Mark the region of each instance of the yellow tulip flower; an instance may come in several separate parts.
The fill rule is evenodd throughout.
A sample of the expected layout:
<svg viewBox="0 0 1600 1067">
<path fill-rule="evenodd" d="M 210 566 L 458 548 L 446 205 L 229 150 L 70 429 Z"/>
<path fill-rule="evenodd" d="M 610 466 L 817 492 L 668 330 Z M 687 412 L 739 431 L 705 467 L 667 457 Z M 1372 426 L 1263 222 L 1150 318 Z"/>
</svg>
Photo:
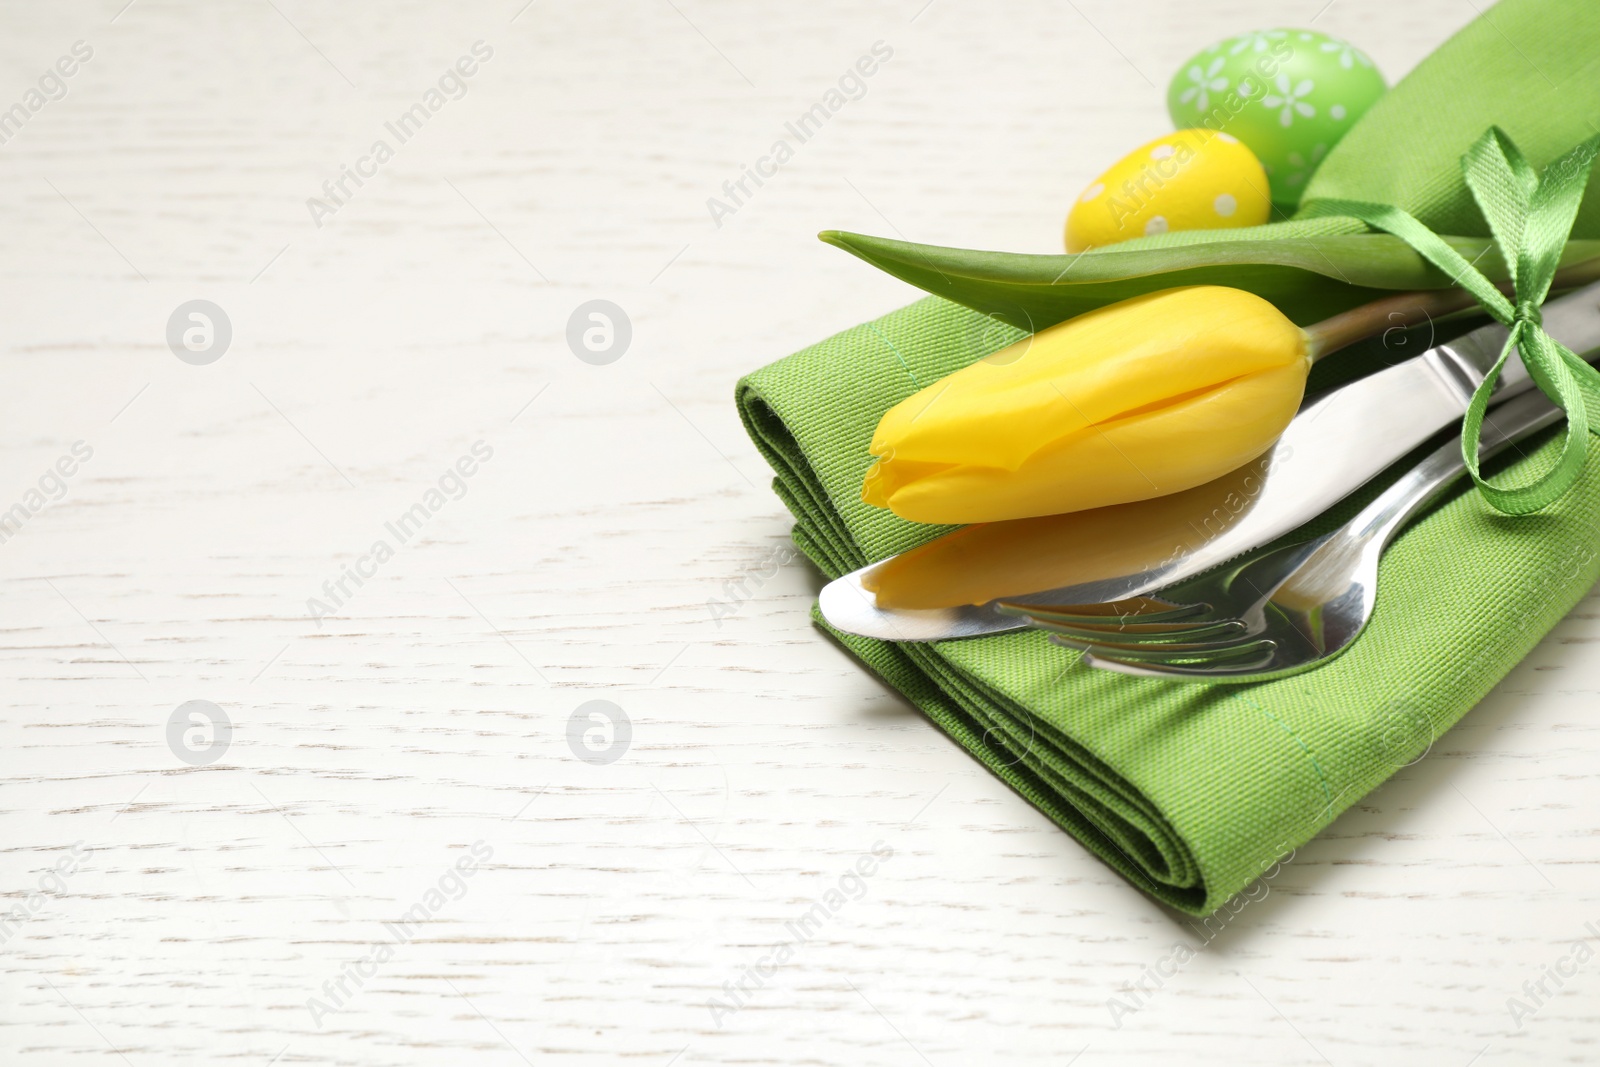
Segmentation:
<svg viewBox="0 0 1600 1067">
<path fill-rule="evenodd" d="M 1313 355 L 1311 338 L 1267 301 L 1241 289 L 1196 285 L 1146 294 L 1092 311 L 1033 335 L 910 396 L 883 415 L 869 448 L 877 459 L 865 476 L 862 499 L 915 522 L 974 523 L 1056 514 L 1140 500 L 1181 491 L 1215 479 L 1261 455 L 1285 429 L 1299 408 Z"/>
</svg>

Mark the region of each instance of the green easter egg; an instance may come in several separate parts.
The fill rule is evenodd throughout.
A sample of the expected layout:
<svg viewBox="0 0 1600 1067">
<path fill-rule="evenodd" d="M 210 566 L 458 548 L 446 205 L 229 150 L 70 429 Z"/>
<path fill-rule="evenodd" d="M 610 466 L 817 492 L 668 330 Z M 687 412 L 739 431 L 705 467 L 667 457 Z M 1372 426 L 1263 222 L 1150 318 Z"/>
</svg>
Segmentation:
<svg viewBox="0 0 1600 1067">
<path fill-rule="evenodd" d="M 1272 200 L 1282 208 L 1297 204 L 1313 171 L 1337 141 L 1387 89 L 1381 75 L 1366 55 L 1346 42 L 1314 30 L 1280 29 L 1251 33 L 1227 39 L 1196 54 L 1176 72 L 1168 88 L 1168 111 L 1178 128 L 1205 127 L 1236 136 L 1255 153 L 1269 176 Z"/>
</svg>

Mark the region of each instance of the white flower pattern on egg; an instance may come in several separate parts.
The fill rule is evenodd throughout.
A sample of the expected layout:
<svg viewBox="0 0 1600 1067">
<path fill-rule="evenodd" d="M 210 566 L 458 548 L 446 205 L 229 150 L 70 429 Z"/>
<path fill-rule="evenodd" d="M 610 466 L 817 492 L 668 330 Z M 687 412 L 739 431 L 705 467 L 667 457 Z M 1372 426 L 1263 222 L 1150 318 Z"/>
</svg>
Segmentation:
<svg viewBox="0 0 1600 1067">
<path fill-rule="evenodd" d="M 1327 152 L 1328 146 L 1319 142 L 1312 149 L 1309 160 L 1296 152 L 1289 153 L 1288 163 L 1295 169 L 1288 174 L 1285 180 L 1289 185 L 1298 186 L 1304 183 L 1315 170 Z"/>
<path fill-rule="evenodd" d="M 1305 118 L 1315 117 L 1316 107 L 1305 100 L 1314 90 L 1316 85 L 1309 79 L 1302 79 L 1298 84 L 1291 86 L 1288 76 L 1280 73 L 1275 82 L 1277 93 L 1269 94 L 1261 99 L 1264 107 L 1280 109 L 1278 119 L 1281 126 L 1290 127 L 1296 113 Z"/>
<path fill-rule="evenodd" d="M 1234 39 L 1229 50 L 1229 55 L 1238 55 L 1248 49 L 1256 53 L 1266 52 L 1272 46 L 1272 42 L 1286 38 L 1287 34 L 1283 31 L 1270 31 L 1262 32 L 1258 31 L 1242 35 Z"/>
<path fill-rule="evenodd" d="M 1220 92 L 1226 90 L 1229 83 L 1227 78 L 1217 76 L 1227 61 L 1220 55 L 1204 70 L 1197 64 L 1191 65 L 1186 72 L 1191 84 L 1181 94 L 1180 99 L 1185 103 L 1193 102 L 1202 113 L 1210 108 L 1210 92 Z"/>
<path fill-rule="evenodd" d="M 1346 42 L 1330 40 L 1324 42 L 1319 46 L 1321 51 L 1336 55 L 1342 68 L 1348 70 L 1352 69 L 1357 63 L 1369 68 L 1373 66 L 1372 61 L 1363 53 Z"/>
</svg>

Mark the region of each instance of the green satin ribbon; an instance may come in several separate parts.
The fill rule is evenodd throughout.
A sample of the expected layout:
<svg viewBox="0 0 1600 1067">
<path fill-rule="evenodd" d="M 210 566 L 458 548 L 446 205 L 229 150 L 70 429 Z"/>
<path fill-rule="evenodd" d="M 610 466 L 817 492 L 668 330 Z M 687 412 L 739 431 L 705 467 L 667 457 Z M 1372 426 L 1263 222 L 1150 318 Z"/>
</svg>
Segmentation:
<svg viewBox="0 0 1600 1067">
<path fill-rule="evenodd" d="M 1564 495 L 1581 474 L 1588 448 L 1587 432 L 1600 433 L 1600 372 L 1544 332 L 1539 310 L 1549 290 L 1600 145 L 1600 136 L 1584 141 L 1550 164 L 1539 177 L 1504 131 L 1492 126 L 1461 159 L 1465 180 L 1490 228 L 1512 280 L 1515 301 L 1508 299 L 1482 272 L 1408 212 L 1389 205 L 1351 200 L 1320 200 L 1308 214 L 1350 216 L 1398 237 L 1451 276 L 1510 331 L 1501 354 L 1470 401 L 1461 437 L 1465 464 L 1482 495 L 1495 508 L 1511 515 L 1537 511 Z M 1567 413 L 1561 452 L 1555 464 L 1529 484 L 1508 487 L 1494 484 L 1481 477 L 1478 458 L 1479 433 L 1491 394 L 1506 361 L 1518 349 L 1534 383 Z"/>
</svg>

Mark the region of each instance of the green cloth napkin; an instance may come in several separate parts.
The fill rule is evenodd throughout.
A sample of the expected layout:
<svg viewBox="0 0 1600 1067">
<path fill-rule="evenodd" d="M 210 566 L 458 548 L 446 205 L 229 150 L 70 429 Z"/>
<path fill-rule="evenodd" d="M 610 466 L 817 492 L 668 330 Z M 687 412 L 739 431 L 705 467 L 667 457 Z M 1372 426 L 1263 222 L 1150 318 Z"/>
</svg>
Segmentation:
<svg viewBox="0 0 1600 1067">
<path fill-rule="evenodd" d="M 1135 679 L 1091 669 L 1035 631 L 932 644 L 898 644 L 835 634 L 839 641 L 985 765 L 1125 877 L 1161 901 L 1197 916 L 1213 910 L 1391 774 L 1421 754 L 1520 660 L 1600 576 L 1600 448 L 1574 491 L 1544 512 L 1515 518 L 1494 513 L 1474 494 L 1460 493 L 1403 533 L 1382 562 L 1377 613 L 1369 629 L 1343 657 L 1311 673 L 1253 686 L 1212 686 Z M 1574 87 L 1600 81 L 1600 21 L 1578 5 L 1547 0 L 1506 0 L 1449 41 L 1364 118 L 1322 165 L 1306 196 L 1393 201 L 1445 233 L 1484 233 L 1461 183 L 1458 156 L 1492 121 L 1506 127 L 1537 167 L 1588 135 L 1600 98 L 1573 99 Z M 949 529 L 909 523 L 859 501 L 871 434 L 884 411 L 919 388 L 1000 348 L 1014 338 L 975 311 L 931 296 L 769 365 L 739 382 L 736 401 L 746 428 L 776 473 L 774 488 L 795 517 L 794 542 L 830 578 L 925 542 Z M 1600 212 L 1592 189 L 1578 225 L 1600 233 Z M 1339 224 L 1326 218 L 1241 231 L 1281 237 L 1285 227 Z M 1515 466 L 1542 470 L 1552 457 L 1534 454 Z M 1356 506 L 1352 501 L 1318 522 L 1325 529 Z M 1514 57 L 1534 56 L 1545 76 Z"/>
</svg>

